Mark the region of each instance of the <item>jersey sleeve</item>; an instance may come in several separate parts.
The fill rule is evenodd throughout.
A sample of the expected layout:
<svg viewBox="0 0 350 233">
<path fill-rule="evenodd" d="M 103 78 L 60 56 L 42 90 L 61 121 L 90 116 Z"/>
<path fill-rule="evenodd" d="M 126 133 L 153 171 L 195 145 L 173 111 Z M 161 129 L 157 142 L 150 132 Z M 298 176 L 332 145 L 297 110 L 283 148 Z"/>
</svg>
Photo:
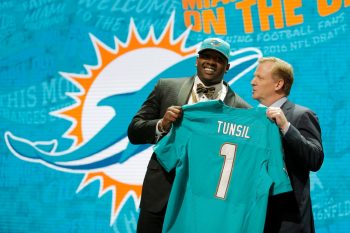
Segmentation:
<svg viewBox="0 0 350 233">
<path fill-rule="evenodd" d="M 273 123 L 271 123 L 269 129 L 269 143 L 270 147 L 269 152 L 270 153 L 268 167 L 268 172 L 273 181 L 273 184 L 271 190 L 271 195 L 275 195 L 286 192 L 292 191 L 292 188 L 290 182 L 285 165 L 282 145 L 281 138 L 278 127 Z"/>
<path fill-rule="evenodd" d="M 158 160 L 165 170 L 169 171 L 176 167 L 177 163 L 180 161 L 181 157 L 185 155 L 186 151 L 185 147 L 186 147 L 188 135 L 189 135 L 183 127 L 181 127 L 181 123 L 177 123 L 179 124 L 174 124 L 169 133 L 165 136 L 155 145 L 154 150 Z"/>
</svg>

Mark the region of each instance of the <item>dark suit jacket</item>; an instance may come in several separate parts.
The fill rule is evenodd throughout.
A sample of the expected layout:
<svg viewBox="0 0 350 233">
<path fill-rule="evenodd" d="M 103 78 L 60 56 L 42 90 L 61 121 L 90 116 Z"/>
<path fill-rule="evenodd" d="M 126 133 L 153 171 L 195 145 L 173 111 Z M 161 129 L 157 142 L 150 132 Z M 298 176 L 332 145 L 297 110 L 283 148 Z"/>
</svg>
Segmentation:
<svg viewBox="0 0 350 233">
<path fill-rule="evenodd" d="M 174 105 L 181 106 L 187 103 L 193 87 L 194 81 L 194 77 L 189 78 L 160 79 L 153 90 L 134 117 L 131 122 L 128 129 L 128 136 L 131 143 L 136 144 L 156 143 L 156 124 L 164 115 L 168 107 Z M 157 161 L 155 154 L 153 154 L 148 165 L 143 185 L 140 208 L 153 213 L 158 213 L 165 209 L 168 199 L 175 174 L 173 170 L 168 174 Z M 239 108 L 249 108 L 250 106 L 229 88 L 224 100 L 225 104 Z"/>
<path fill-rule="evenodd" d="M 275 196 L 269 198 L 268 210 L 265 228 L 265 233 L 272 233 L 276 232 L 285 233 L 308 233 L 315 232 L 312 209 L 310 194 L 310 182 L 309 175 L 310 171 L 318 171 L 322 165 L 324 157 L 321 136 L 321 130 L 317 116 L 310 110 L 287 100 L 281 108 L 287 119 L 291 124 L 289 129 L 283 137 L 283 146 L 286 166 L 293 190 L 293 192 L 291 192 Z"/>
</svg>

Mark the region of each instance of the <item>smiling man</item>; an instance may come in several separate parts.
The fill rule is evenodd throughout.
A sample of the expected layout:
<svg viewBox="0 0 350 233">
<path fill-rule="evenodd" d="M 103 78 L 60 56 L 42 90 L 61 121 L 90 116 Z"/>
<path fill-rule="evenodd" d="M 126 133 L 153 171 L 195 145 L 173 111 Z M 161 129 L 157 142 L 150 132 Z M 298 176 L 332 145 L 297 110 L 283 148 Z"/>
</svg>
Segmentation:
<svg viewBox="0 0 350 233">
<path fill-rule="evenodd" d="M 249 108 L 250 106 L 231 89 L 223 80 L 225 72 L 229 69 L 230 49 L 230 45 L 221 39 L 217 38 L 208 38 L 202 42 L 198 52 L 198 56 L 196 60 L 197 74 L 192 77 L 178 78 L 168 78 L 160 79 L 140 109 L 133 118 L 128 129 L 128 136 L 131 143 L 136 144 L 154 144 L 169 132 L 173 122 L 181 118 L 182 114 L 181 106 L 185 104 L 191 104 L 212 99 L 222 100 L 226 104 L 233 107 L 242 108 Z M 175 175 L 174 171 L 166 172 L 164 168 L 158 162 L 155 154 L 153 154 L 149 162 L 143 185 L 140 207 L 140 212 L 137 229 L 137 233 L 157 233 L 162 231 L 165 212 L 170 192 Z"/>
</svg>

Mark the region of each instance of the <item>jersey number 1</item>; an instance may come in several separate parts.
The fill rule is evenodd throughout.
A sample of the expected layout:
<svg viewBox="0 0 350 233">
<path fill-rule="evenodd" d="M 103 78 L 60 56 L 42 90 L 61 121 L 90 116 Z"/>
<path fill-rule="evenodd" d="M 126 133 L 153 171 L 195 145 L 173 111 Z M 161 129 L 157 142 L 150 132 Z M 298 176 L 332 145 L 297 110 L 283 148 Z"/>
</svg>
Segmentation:
<svg viewBox="0 0 350 233">
<path fill-rule="evenodd" d="M 220 156 L 224 156 L 224 162 L 221 173 L 215 197 L 222 199 L 225 199 L 227 191 L 230 181 L 236 155 L 236 153 L 237 145 L 228 143 L 226 143 L 222 145 L 220 152 Z"/>
</svg>

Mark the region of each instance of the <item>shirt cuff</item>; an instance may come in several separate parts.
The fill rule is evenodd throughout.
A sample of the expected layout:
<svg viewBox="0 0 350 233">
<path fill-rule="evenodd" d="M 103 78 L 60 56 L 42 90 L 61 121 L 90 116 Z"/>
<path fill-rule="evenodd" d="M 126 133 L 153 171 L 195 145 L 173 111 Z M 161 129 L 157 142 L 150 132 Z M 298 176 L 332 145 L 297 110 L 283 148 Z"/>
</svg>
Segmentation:
<svg viewBox="0 0 350 233">
<path fill-rule="evenodd" d="M 283 135 L 284 136 L 288 131 L 290 127 L 290 122 L 288 122 L 287 128 L 286 126 L 283 130 L 282 128 L 281 131 Z"/>
<path fill-rule="evenodd" d="M 167 133 L 169 131 L 165 131 L 162 126 L 161 123 L 162 123 L 162 119 L 161 119 L 157 122 L 156 127 L 156 135 L 159 136 L 160 136 Z"/>
</svg>

